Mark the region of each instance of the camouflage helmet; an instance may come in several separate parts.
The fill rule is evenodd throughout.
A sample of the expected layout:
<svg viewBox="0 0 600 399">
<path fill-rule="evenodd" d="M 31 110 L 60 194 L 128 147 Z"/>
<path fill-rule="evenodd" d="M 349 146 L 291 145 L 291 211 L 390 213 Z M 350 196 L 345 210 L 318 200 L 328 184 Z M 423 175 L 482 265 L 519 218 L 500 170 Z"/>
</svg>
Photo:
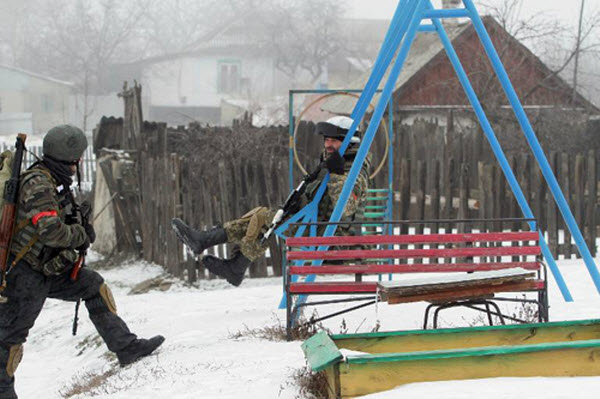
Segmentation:
<svg viewBox="0 0 600 399">
<path fill-rule="evenodd" d="M 88 144 L 85 135 L 82 130 L 74 126 L 65 124 L 54 127 L 50 129 L 43 139 L 43 154 L 58 161 L 73 162 L 79 160 L 82 156 Z"/>
</svg>

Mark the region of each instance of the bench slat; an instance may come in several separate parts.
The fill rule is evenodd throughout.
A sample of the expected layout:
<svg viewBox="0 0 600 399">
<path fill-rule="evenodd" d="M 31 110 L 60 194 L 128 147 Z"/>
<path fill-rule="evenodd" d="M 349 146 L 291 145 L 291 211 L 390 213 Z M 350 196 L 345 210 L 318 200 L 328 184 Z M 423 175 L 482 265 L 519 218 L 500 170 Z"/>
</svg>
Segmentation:
<svg viewBox="0 0 600 399">
<path fill-rule="evenodd" d="M 491 242 L 514 241 L 539 241 L 539 232 L 501 232 L 499 233 L 437 234 L 403 235 L 360 236 L 349 236 L 341 237 L 337 236 L 329 237 L 290 237 L 285 240 L 288 247 L 309 246 L 334 245 L 358 245 L 362 244 L 366 245 L 379 244 L 408 244 L 431 243 L 448 243 L 471 242 Z"/>
<path fill-rule="evenodd" d="M 293 294 L 332 294 L 355 293 L 373 293 L 377 292 L 377 282 L 319 282 L 315 283 L 293 283 L 289 284 L 289 292 Z"/>
<path fill-rule="evenodd" d="M 287 260 L 334 260 L 357 259 L 386 259 L 409 258 L 446 258 L 467 257 L 500 256 L 539 255 L 541 251 L 539 246 L 518 246 L 516 247 L 486 247 L 464 248 L 424 249 L 377 250 L 350 250 L 328 251 L 291 251 L 287 252 Z"/>
<path fill-rule="evenodd" d="M 376 264 L 360 265 L 334 265 L 312 266 L 288 266 L 288 274 L 293 275 L 308 275 L 315 274 L 319 275 L 332 274 L 369 274 L 392 273 L 429 273 L 484 271 L 499 270 L 518 267 L 529 270 L 539 270 L 541 266 L 541 262 L 499 262 L 491 263 L 466 263 L 444 264 L 426 264 L 422 263 L 412 264 L 400 264 L 396 265 L 390 264 L 380 265 Z"/>
<path fill-rule="evenodd" d="M 388 295 L 387 300 L 388 304 L 395 304 L 424 301 L 432 302 L 443 301 L 450 301 L 480 297 L 497 293 L 508 292 L 518 292 L 543 290 L 545 287 L 545 282 L 542 280 L 527 280 L 522 282 L 510 283 L 499 285 L 490 284 L 478 287 L 470 287 L 465 289 L 459 290 L 454 289 L 420 294 L 416 295 L 402 296 Z"/>
</svg>

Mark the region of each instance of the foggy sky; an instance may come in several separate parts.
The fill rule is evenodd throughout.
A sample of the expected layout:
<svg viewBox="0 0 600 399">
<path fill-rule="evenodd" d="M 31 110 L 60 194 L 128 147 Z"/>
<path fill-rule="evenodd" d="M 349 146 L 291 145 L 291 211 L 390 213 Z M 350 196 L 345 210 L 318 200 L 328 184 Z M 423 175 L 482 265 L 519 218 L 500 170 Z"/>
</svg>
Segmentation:
<svg viewBox="0 0 600 399">
<path fill-rule="evenodd" d="M 554 17 L 570 25 L 576 25 L 578 20 L 578 13 L 580 0 L 524 0 L 522 7 L 522 15 L 524 18 L 536 13 L 544 12 L 548 17 Z M 355 18 L 364 18 L 391 19 L 395 10 L 399 0 L 352 0 L 349 2 L 352 8 L 348 14 Z M 597 9 L 600 5 L 600 0 L 586 0 L 586 9 Z M 482 1 L 474 0 L 476 6 L 482 12 Z M 493 4 L 499 3 L 506 0 L 486 0 L 485 2 Z M 434 4 L 437 8 L 442 0 L 434 0 Z"/>
</svg>

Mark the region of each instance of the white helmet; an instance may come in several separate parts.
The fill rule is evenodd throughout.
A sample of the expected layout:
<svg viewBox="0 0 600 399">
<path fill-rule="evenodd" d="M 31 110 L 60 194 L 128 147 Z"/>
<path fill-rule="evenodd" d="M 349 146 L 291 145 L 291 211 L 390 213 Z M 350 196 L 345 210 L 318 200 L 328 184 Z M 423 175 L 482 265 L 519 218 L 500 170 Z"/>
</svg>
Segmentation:
<svg viewBox="0 0 600 399">
<path fill-rule="evenodd" d="M 325 122 L 321 122 L 317 123 L 315 130 L 316 133 L 325 137 L 330 137 L 338 139 L 343 140 L 350 129 L 354 121 L 352 118 L 345 116 L 334 116 Z M 350 142 L 353 144 L 357 144 L 361 142 L 360 136 L 355 135 L 360 132 L 357 130 L 352 138 Z"/>
</svg>

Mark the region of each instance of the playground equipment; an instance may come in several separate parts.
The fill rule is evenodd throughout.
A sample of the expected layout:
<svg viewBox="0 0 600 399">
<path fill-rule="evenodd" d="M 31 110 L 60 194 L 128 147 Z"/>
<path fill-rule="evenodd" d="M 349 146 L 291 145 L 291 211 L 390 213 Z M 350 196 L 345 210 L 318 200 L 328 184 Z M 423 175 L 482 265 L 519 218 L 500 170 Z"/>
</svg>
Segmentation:
<svg viewBox="0 0 600 399">
<path fill-rule="evenodd" d="M 328 382 L 330 398 L 348 398 L 388 390 L 403 384 L 418 382 L 501 377 L 565 376 L 591 376 L 600 375 L 600 320 L 576 321 L 451 329 L 404 331 L 395 332 L 337 335 L 320 332 L 304 342 L 302 348 L 313 371 L 324 371 Z M 355 351 L 346 356 L 339 350 Z"/>
<path fill-rule="evenodd" d="M 392 95 L 394 88 L 416 34 L 420 32 L 438 34 L 484 132 L 525 218 L 536 220 L 521 188 L 497 139 L 494 131 L 462 65 L 441 21 L 445 18 L 469 18 L 473 25 L 521 127 L 523 132 L 562 215 L 573 237 L 596 288 L 600 293 L 600 275 L 584 239 L 534 132 L 480 16 L 472 0 L 462 0 L 463 8 L 451 9 L 435 9 L 430 0 L 400 0 L 370 77 L 351 115 L 355 121 L 339 150 L 343 155 L 381 82 L 387 78 L 343 189 L 323 236 L 329 237 L 334 235 L 343 211 Z M 291 223 L 305 222 L 296 232 L 296 236 L 304 235 L 307 225 L 317 221 L 318 204 L 322 197 L 328 181 L 328 175 L 324 180 L 313 201 L 278 228 L 277 233 L 282 236 Z M 530 230 L 539 232 L 539 243 L 543 255 L 564 299 L 569 302 L 573 299 L 542 233 L 531 221 Z M 320 266 L 323 260 L 314 260 L 311 266 Z M 305 282 L 314 282 L 315 274 L 306 278 Z M 325 252 L 329 246 L 323 245 L 316 250 Z M 286 306 L 285 295 L 280 304 L 281 309 Z M 299 303 L 303 303 L 306 297 L 298 297 Z M 316 235 L 316 229 L 311 228 L 311 236 Z M 432 23 L 422 22 L 429 19 Z"/>
<path fill-rule="evenodd" d="M 406 331 L 396 332 L 329 336 L 323 331 L 304 342 L 303 349 L 313 370 L 326 372 L 331 398 L 352 397 L 390 389 L 403 384 L 415 382 L 512 376 L 517 377 L 544 376 L 600 376 L 600 320 L 579 321 L 454 329 Z M 309 225 L 312 233 L 303 250 L 309 252 L 303 257 L 295 253 L 290 259 L 313 260 L 308 270 L 314 272 L 327 260 L 340 256 L 339 251 L 328 251 L 330 246 L 340 244 L 332 237 L 372 142 L 416 34 L 420 32 L 435 33 L 439 36 L 484 132 L 532 232 L 538 236 L 539 247 L 565 300 L 572 301 L 572 296 L 549 249 L 542 232 L 537 228 L 532 211 L 497 139 L 495 133 L 441 22 L 445 18 L 468 18 L 472 23 L 522 129 L 524 135 L 576 244 L 596 288 L 600 293 L 600 274 L 514 89 L 472 0 L 462 0 L 462 9 L 435 9 L 430 0 L 400 0 L 372 73 L 351 115 L 355 122 L 344 140 L 340 152 L 345 151 L 357 127 L 382 80 L 387 78 L 338 202 L 322 237 L 316 238 L 312 226 L 317 220 L 317 206 L 325 190 L 328 179 L 323 182 L 313 202 L 304 208 L 277 230 L 279 235 L 292 223 L 302 222 L 295 238 L 289 243 L 302 245 L 301 237 Z M 295 287 L 308 287 L 307 293 L 316 290 L 314 273 Z M 411 294 L 394 292 L 391 285 L 387 297 L 401 302 Z M 341 348 L 365 353 L 343 355 Z M 305 298 L 299 295 L 295 306 L 303 305 Z M 292 287 L 296 280 L 291 277 L 287 283 Z M 341 259 L 354 258 L 346 252 Z M 301 273 L 300 268 L 293 267 L 293 273 Z M 284 296 L 282 307 L 287 304 Z M 368 289 L 374 287 L 361 284 Z"/>
</svg>

